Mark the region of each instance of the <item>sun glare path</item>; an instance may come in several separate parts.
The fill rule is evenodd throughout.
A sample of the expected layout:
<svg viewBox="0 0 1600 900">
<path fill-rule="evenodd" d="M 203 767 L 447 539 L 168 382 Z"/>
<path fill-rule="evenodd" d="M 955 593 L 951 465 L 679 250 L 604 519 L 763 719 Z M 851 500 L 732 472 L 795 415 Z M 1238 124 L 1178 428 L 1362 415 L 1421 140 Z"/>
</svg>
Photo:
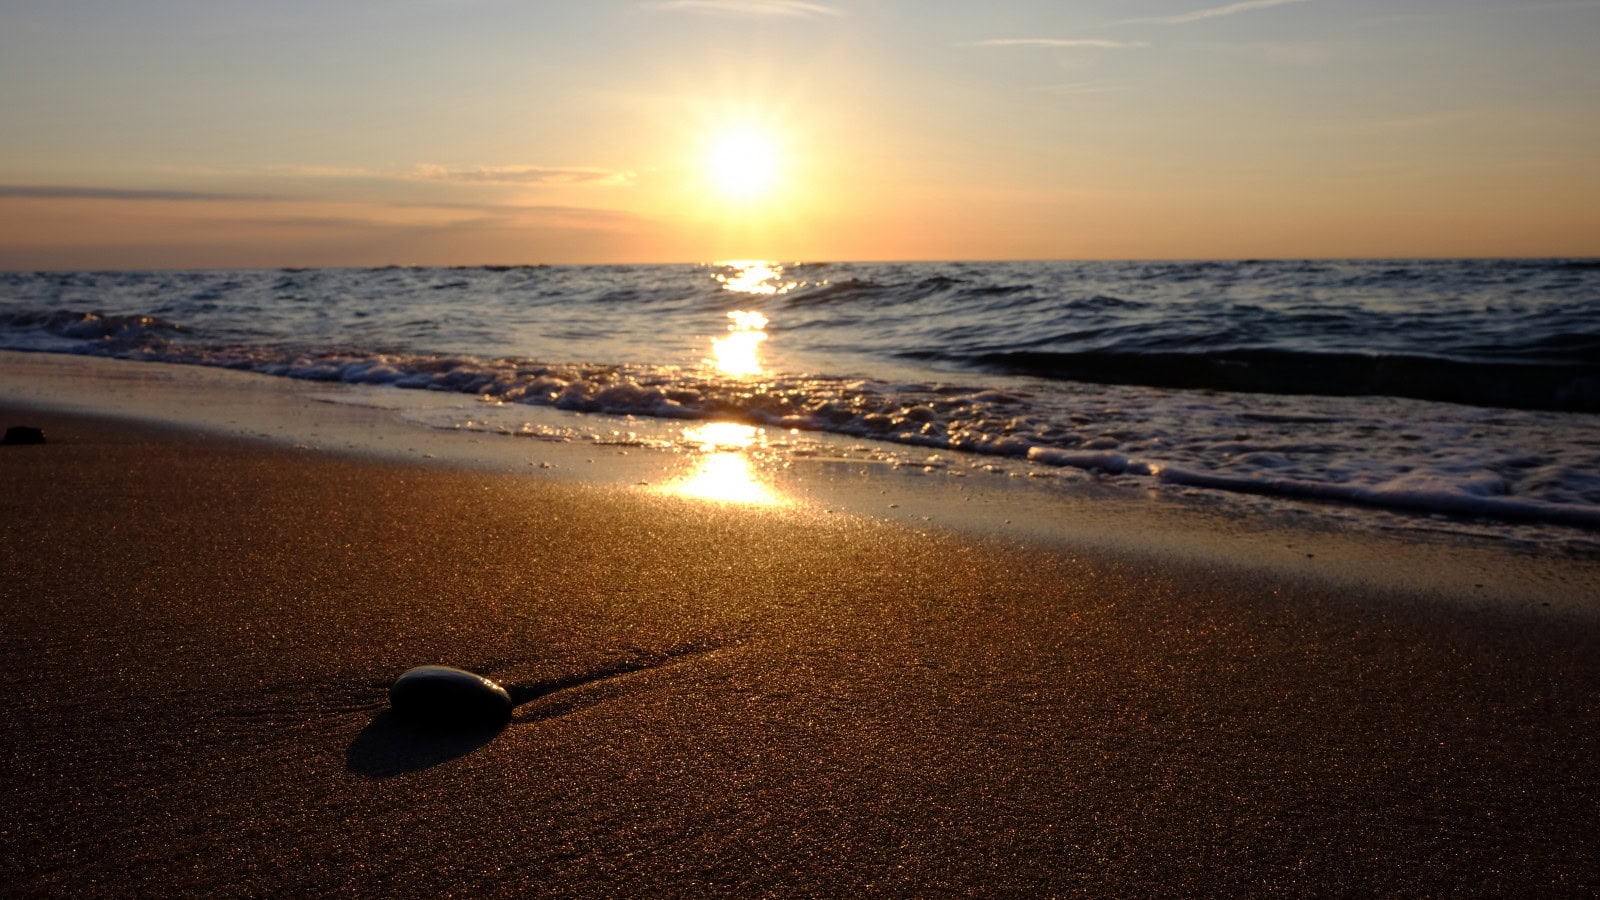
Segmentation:
<svg viewBox="0 0 1600 900">
<path fill-rule="evenodd" d="M 697 469 L 689 478 L 676 486 L 676 491 L 681 495 L 703 500 L 754 505 L 779 505 L 780 499 L 772 489 L 757 478 L 749 460 L 740 453 L 714 453 L 701 460 Z"/>
<path fill-rule="evenodd" d="M 685 428 L 683 432 L 685 439 L 699 445 L 699 449 L 708 452 L 719 450 L 745 450 L 757 441 L 757 429 L 753 426 L 727 422 L 714 422 Z"/>
<path fill-rule="evenodd" d="M 709 176 L 718 191 L 727 198 L 746 201 L 756 199 L 767 193 L 775 185 L 780 167 L 780 156 L 776 142 L 769 135 L 751 127 L 738 127 L 722 131 L 713 138 L 707 163 Z"/>
<path fill-rule="evenodd" d="M 784 280 L 784 269 L 780 264 L 757 260 L 730 260 L 717 262 L 713 265 L 735 271 L 731 273 L 717 273 L 712 276 L 722 285 L 724 290 L 746 294 L 768 296 L 784 294 L 799 286 L 798 281 Z"/>
<path fill-rule="evenodd" d="M 734 423 L 719 422 L 684 428 L 684 437 L 705 454 L 698 462 L 696 469 L 686 478 L 672 485 L 671 490 L 680 495 L 708 501 L 753 505 L 774 506 L 785 504 L 785 499 L 759 477 L 755 468 L 744 452 L 759 441 L 758 430 L 751 426 Z"/>
<path fill-rule="evenodd" d="M 738 377 L 758 375 L 763 371 L 759 357 L 758 348 L 768 338 L 764 330 L 769 321 L 765 316 L 756 311 L 736 310 L 727 314 L 731 322 L 728 334 L 712 339 L 712 365 L 721 373 Z"/>
</svg>

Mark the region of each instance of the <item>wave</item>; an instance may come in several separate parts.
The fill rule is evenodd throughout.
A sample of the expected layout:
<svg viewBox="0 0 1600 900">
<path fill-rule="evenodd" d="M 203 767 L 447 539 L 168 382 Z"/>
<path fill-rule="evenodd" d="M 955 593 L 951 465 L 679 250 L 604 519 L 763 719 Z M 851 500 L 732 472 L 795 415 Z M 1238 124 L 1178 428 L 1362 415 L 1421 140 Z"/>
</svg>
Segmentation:
<svg viewBox="0 0 1600 900">
<path fill-rule="evenodd" d="M 1001 373 L 1094 383 L 1258 393 L 1336 396 L 1388 396 L 1480 406 L 1590 413 L 1600 412 L 1600 365 L 1582 363 L 1468 362 L 1413 355 L 1368 355 L 1348 353 L 1314 353 L 1265 349 L 1212 352 L 1086 352 L 1004 351 L 962 356 L 935 351 L 908 351 L 900 355 L 911 359 L 957 363 Z"/>
<path fill-rule="evenodd" d="M 1575 261 L 1034 264 L 816 264 L 784 267 L 772 294 L 736 292 L 714 277 L 734 270 L 687 266 L 426 269 L 30 274 L 0 273 L 0 347 L 228 367 L 282 377 L 461 392 L 508 403 L 674 419 L 720 419 L 1033 461 L 1029 473 L 1507 520 L 1591 525 L 1600 496 L 1600 334 L 1593 324 L 1594 263 Z M 703 364 L 709 341 L 725 333 L 729 309 L 757 309 L 772 320 L 762 359 L 775 373 L 754 380 L 719 377 Z M 1450 401 L 1357 400 L 1368 395 Z"/>
<path fill-rule="evenodd" d="M 1448 455 L 1431 471 L 1377 459 L 1353 459 L 1347 443 L 1298 440 L 1306 428 L 1373 429 L 1338 415 L 1225 410 L 1222 418 L 1279 434 L 1247 441 L 1207 443 L 1201 425 L 1184 441 L 1169 440 L 1172 411 L 1157 394 L 1142 398 L 1148 406 L 1130 417 L 1125 410 L 1088 404 L 1056 409 L 1030 395 L 981 386 L 889 382 L 816 376 L 776 376 L 756 385 L 740 379 L 670 367 L 563 364 L 452 355 L 371 354 L 354 352 L 304 353 L 247 346 L 135 345 L 105 341 L 78 345 L 75 352 L 129 359 L 213 366 L 304 380 L 456 392 L 505 403 L 521 403 L 571 411 L 672 419 L 733 421 L 760 426 L 863 437 L 908 446 L 1018 459 L 1114 479 L 1422 513 L 1600 529 L 1600 479 L 1573 467 L 1513 452 L 1458 472 Z M 1415 424 L 1399 420 L 1386 426 L 1404 440 L 1417 438 Z M 1289 457 L 1328 459 L 1307 472 L 1294 470 Z M 1371 472 L 1359 481 L 1350 482 L 1350 470 Z M 1447 431 L 1461 427 L 1450 418 Z"/>
<path fill-rule="evenodd" d="M 804 287 L 784 295 L 784 306 L 791 308 L 801 308 L 859 301 L 884 295 L 892 291 L 891 287 L 866 279 L 849 278 L 844 280 L 827 282 L 811 287 Z"/>
<path fill-rule="evenodd" d="M 122 346 L 145 346 L 155 343 L 164 343 L 169 337 L 184 331 L 180 325 L 150 315 L 138 314 L 106 314 L 91 312 L 25 310 L 0 313 L 0 333 L 29 334 L 59 338 L 74 342 L 107 342 Z M 16 349 L 35 349 L 25 345 Z"/>
<path fill-rule="evenodd" d="M 1559 525 L 1589 529 L 1600 529 L 1600 507 L 1547 502 L 1533 499 L 1485 495 L 1441 479 L 1431 482 L 1413 479 L 1399 479 L 1376 485 L 1355 485 L 1261 476 L 1231 476 L 1173 468 L 1151 472 L 1163 483 L 1273 497 L 1344 503 L 1395 511 L 1428 514 L 1445 514 L 1510 522 Z"/>
</svg>

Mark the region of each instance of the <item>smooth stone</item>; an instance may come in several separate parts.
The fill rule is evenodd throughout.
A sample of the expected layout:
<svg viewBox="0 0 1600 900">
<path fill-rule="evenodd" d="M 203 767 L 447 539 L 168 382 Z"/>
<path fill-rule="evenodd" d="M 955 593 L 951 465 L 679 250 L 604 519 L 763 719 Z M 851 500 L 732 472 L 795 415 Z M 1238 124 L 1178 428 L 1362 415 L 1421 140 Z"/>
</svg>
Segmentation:
<svg viewBox="0 0 1600 900">
<path fill-rule="evenodd" d="M 32 445 L 45 443 L 45 437 L 41 428 L 30 426 L 12 426 L 7 428 L 2 443 L 9 445 Z"/>
<path fill-rule="evenodd" d="M 500 726 L 509 720 L 514 703 L 506 689 L 492 680 L 465 670 L 441 665 L 425 665 L 408 670 L 399 677 L 390 688 L 391 707 L 399 716 L 418 724 L 443 727 Z"/>
</svg>

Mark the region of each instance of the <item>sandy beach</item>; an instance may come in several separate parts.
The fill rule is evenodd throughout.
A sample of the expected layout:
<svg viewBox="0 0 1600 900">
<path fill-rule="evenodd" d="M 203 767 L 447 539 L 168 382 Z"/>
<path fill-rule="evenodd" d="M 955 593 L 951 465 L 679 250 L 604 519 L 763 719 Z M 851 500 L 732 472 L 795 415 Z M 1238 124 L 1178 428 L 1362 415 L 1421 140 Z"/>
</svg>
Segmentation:
<svg viewBox="0 0 1600 900">
<path fill-rule="evenodd" d="M 0 543 L 0 897 L 366 898 L 1385 897 L 1600 897 L 1600 0 L 1176 0 L 962 3 L 742 0 L 252 3 L 20 0 L 0 10 L 0 428 Z"/>
<path fill-rule="evenodd" d="M 1029 898 L 1600 897 L 1600 0 L 1089 0 L 974 4 L 780 0 L 324 3 L 21 0 L 0 5 L 0 821 L 0 898 Z"/>
<path fill-rule="evenodd" d="M 1473 606 L 1446 597 L 1319 586 L 1314 580 L 994 541 L 859 516 L 748 509 L 487 471 L 316 452 L 104 418 L 5 408 L 4 421 L 42 425 L 47 445 L 0 448 L 0 642 L 11 728 L 0 762 L 7 797 L 1 873 L 8 895 L 353 894 L 374 896 L 987 894 L 992 895 L 1394 894 L 1579 895 L 1599 889 L 1600 631 L 1583 611 Z M 426 662 L 463 666 L 505 683 L 519 704 L 503 731 L 430 735 L 393 721 L 385 689 L 401 671 Z"/>
</svg>

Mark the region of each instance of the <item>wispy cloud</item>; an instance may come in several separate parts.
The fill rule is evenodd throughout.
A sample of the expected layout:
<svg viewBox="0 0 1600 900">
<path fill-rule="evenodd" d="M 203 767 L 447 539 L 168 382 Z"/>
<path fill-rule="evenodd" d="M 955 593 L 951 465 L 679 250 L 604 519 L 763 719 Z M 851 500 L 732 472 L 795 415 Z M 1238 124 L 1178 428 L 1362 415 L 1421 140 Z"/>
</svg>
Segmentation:
<svg viewBox="0 0 1600 900">
<path fill-rule="evenodd" d="M 1486 119 L 1489 114 L 1482 110 L 1464 109 L 1456 110 L 1426 112 L 1390 117 L 1321 122 L 1307 127 L 1304 133 L 1320 135 L 1351 135 L 1382 134 L 1437 129 Z"/>
<path fill-rule="evenodd" d="M 160 189 L 135 189 L 64 185 L 0 185 L 0 198 L 132 200 L 184 202 L 228 202 L 277 200 L 282 198 L 265 195 Z"/>
<path fill-rule="evenodd" d="M 297 184 L 298 194 L 236 192 L 159 188 L 129 188 L 88 185 L 37 185 L 0 183 L 0 199 L 81 200 L 204 203 L 274 203 L 306 201 L 321 192 L 305 180 L 360 182 L 440 182 L 467 185 L 542 185 L 629 186 L 635 180 L 634 172 L 584 167 L 556 167 L 524 165 L 465 167 L 419 164 L 407 170 L 375 170 L 356 168 L 312 166 L 276 166 L 265 170 L 205 171 L 202 175 L 286 179 Z M 418 205 L 445 208 L 449 204 L 423 203 Z"/>
<path fill-rule="evenodd" d="M 497 215 L 558 217 L 600 223 L 637 220 L 638 216 L 625 210 L 543 204 L 513 204 L 489 202 L 476 203 L 417 200 L 402 200 L 398 201 L 383 201 L 382 205 L 387 208 L 492 213 Z"/>
<path fill-rule="evenodd" d="M 1176 25 L 1229 16 L 1259 10 L 1306 2 L 1310 0 L 1240 0 L 1225 5 L 1206 8 L 1176 15 L 1124 20 L 1116 24 L 1147 24 Z"/>
<path fill-rule="evenodd" d="M 842 15 L 836 7 L 804 0 L 660 0 L 647 5 L 660 10 L 708 14 L 802 18 L 811 18 Z"/>
<path fill-rule="evenodd" d="M 1527 0 L 1516 0 L 1510 4 L 1501 6 L 1485 6 L 1462 9 L 1455 6 L 1444 6 L 1434 9 L 1397 13 L 1390 13 L 1352 20 L 1351 24 L 1361 27 L 1386 27 L 1396 23 L 1422 21 L 1448 16 L 1454 18 L 1464 17 L 1517 16 L 1549 12 L 1587 12 L 1600 11 L 1600 0 L 1557 0 L 1553 2 L 1531 2 Z"/>
<path fill-rule="evenodd" d="M 1046 85 L 1042 86 L 1038 89 L 1042 92 L 1058 96 L 1077 96 L 1119 92 L 1127 89 L 1126 85 L 1087 82 Z"/>
<path fill-rule="evenodd" d="M 244 174 L 265 174 L 276 176 L 311 178 L 361 178 L 374 177 L 374 172 L 364 168 L 315 165 L 274 165 L 261 169 L 244 170 L 236 168 L 212 168 L 192 169 L 188 171 L 204 174 L 225 176 Z"/>
<path fill-rule="evenodd" d="M 486 166 L 450 166 L 419 162 L 407 169 L 374 169 L 357 167 L 314 165 L 275 165 L 262 168 L 225 168 L 173 169 L 175 175 L 187 177 L 200 176 L 216 178 L 264 178 L 310 181 L 430 181 L 469 184 L 626 186 L 634 182 L 637 174 L 632 171 L 580 166 L 548 166 L 525 164 Z"/>
<path fill-rule="evenodd" d="M 967 46 L 1002 47 L 1043 47 L 1109 49 L 1142 48 L 1150 46 L 1146 41 L 1121 41 L 1101 39 L 1026 38 L 1001 38 L 970 42 Z"/>
<path fill-rule="evenodd" d="M 345 230 L 407 227 L 403 224 L 374 218 L 364 218 L 344 216 L 324 216 L 302 215 L 298 216 L 241 217 L 222 219 L 206 219 L 207 227 L 238 227 L 300 229 L 328 229 Z"/>
<path fill-rule="evenodd" d="M 633 172 L 590 168 L 570 168 L 523 165 L 457 168 L 431 164 L 419 164 L 402 176 L 414 180 L 442 181 L 463 183 L 532 185 L 561 184 L 630 185 L 635 177 Z"/>
</svg>

